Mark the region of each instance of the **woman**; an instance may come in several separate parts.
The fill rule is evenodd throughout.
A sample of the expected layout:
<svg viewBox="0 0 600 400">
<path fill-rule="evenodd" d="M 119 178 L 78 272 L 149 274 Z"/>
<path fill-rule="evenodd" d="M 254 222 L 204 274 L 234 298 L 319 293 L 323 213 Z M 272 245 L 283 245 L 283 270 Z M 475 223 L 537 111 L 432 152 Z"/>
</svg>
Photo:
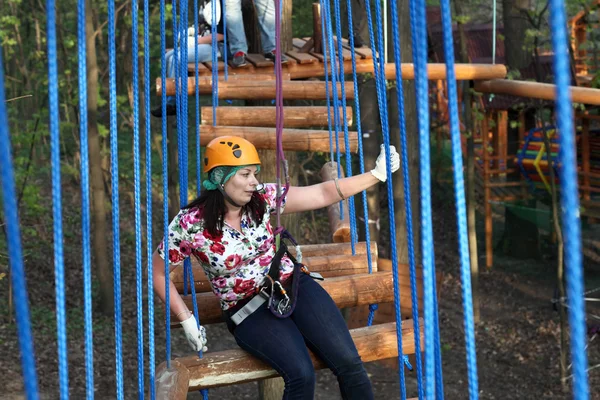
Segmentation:
<svg viewBox="0 0 600 400">
<path fill-rule="evenodd" d="M 223 22 L 221 16 L 221 10 L 220 1 L 213 1 L 211 0 L 201 7 L 199 14 L 199 33 L 196 34 L 194 26 L 188 28 L 187 35 L 187 63 L 184 67 L 186 71 L 185 75 L 187 76 L 187 65 L 190 63 L 195 63 L 197 53 L 198 63 L 211 62 L 213 50 L 212 45 L 213 38 L 211 29 L 212 15 L 212 4 L 216 4 L 216 10 L 215 10 L 217 25 L 216 30 L 217 32 L 216 39 L 218 43 L 223 41 Z M 167 52 L 165 56 L 166 62 L 166 78 L 173 78 L 176 76 L 174 50 L 172 49 Z M 176 96 L 167 96 L 166 116 L 176 115 Z M 162 118 L 162 105 L 160 105 L 151 111 L 151 114 L 158 118 Z M 183 47 L 183 38 L 178 50 L 178 57 L 181 58 Z M 221 58 L 222 44 L 220 43 L 217 52 L 217 57 Z"/>
<path fill-rule="evenodd" d="M 285 379 L 284 399 L 314 399 L 315 373 L 307 347 L 314 351 L 337 376 L 343 399 L 373 399 L 371 384 L 340 311 L 326 291 L 307 274 L 298 272 L 297 265 L 289 255 L 276 252 L 273 230 L 269 221 L 270 214 L 276 211 L 276 186 L 272 184 L 260 185 L 257 176 L 260 169 L 260 161 L 255 147 L 243 138 L 228 136 L 214 139 L 206 147 L 204 169 L 208 176 L 203 185 L 206 190 L 201 196 L 182 209 L 170 224 L 168 235 L 168 253 L 171 267 L 178 264 L 192 254 L 199 260 L 210 282 L 214 294 L 219 298 L 227 325 L 240 347 L 270 365 Z M 307 211 L 328 206 L 386 180 L 386 164 L 384 145 L 372 171 L 351 177 L 304 187 L 290 187 L 280 204 L 283 213 Z M 180 321 L 191 347 L 196 351 L 205 350 L 206 338 L 204 328 L 200 326 L 170 281 L 170 308 Z M 273 269 L 270 265 L 276 265 L 275 276 L 286 287 L 295 286 L 295 308 L 287 309 L 289 317 L 284 318 L 273 311 L 270 300 L 263 300 L 262 288 L 272 286 Z M 156 294 L 165 302 L 164 248 L 162 241 L 153 257 L 153 281 Z M 393 145 L 390 149 L 390 160 L 393 173 L 399 168 L 399 157 Z"/>
</svg>

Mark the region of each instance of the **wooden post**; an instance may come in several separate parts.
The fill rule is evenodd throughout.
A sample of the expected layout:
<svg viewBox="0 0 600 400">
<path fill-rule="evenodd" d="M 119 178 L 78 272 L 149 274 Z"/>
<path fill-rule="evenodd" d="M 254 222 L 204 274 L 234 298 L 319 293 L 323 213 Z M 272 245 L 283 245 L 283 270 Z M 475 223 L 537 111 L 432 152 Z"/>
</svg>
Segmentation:
<svg viewBox="0 0 600 400">
<path fill-rule="evenodd" d="M 322 33 L 321 18 L 321 14 L 320 3 L 312 3 L 313 17 L 313 52 L 317 53 L 322 54 L 323 50 L 322 49 Z"/>
<path fill-rule="evenodd" d="M 483 166 L 484 174 L 483 172 L 484 197 L 485 219 L 485 227 L 486 259 L 486 266 L 489 270 L 492 266 L 493 260 L 493 250 L 492 246 L 493 230 L 493 225 L 491 203 L 490 205 L 491 190 L 489 186 L 489 172 L 488 137 L 489 133 L 488 118 L 490 117 L 490 113 L 486 110 L 482 124 L 482 150 Z"/>
<path fill-rule="evenodd" d="M 346 242 L 350 242 L 351 238 L 349 219 L 349 214 L 347 200 L 341 201 L 341 209 L 340 207 L 340 203 L 334 203 L 328 207 L 328 211 L 330 230 L 334 243 Z M 341 168 L 338 176 L 338 166 L 336 162 L 330 161 L 323 166 L 320 173 L 323 182 L 345 177 L 343 171 Z M 344 216 L 344 220 L 341 219 L 341 212 Z"/>
</svg>

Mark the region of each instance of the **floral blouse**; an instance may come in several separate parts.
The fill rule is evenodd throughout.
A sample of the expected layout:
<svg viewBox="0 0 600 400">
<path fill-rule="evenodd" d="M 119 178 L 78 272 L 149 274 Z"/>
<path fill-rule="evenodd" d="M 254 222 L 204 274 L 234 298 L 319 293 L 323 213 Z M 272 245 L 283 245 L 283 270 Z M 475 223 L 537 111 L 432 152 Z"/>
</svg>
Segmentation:
<svg viewBox="0 0 600 400">
<path fill-rule="evenodd" d="M 277 185 L 267 183 L 260 192 L 266 203 L 265 215 L 259 227 L 250 216 L 244 213 L 241 219 L 241 232 L 224 222 L 222 232 L 215 236 L 211 235 L 204 227 L 201 211 L 197 208 L 182 209 L 169 225 L 169 263 L 176 266 L 192 254 L 198 259 L 211 284 L 212 290 L 220 300 L 222 309 L 227 310 L 246 297 L 255 293 L 255 288 L 261 285 L 269 270 L 271 262 L 276 252 L 273 231 L 270 221 L 270 215 L 276 212 L 276 197 Z M 285 255 L 280 265 L 280 278 L 282 282 L 288 279 L 293 271 L 293 262 Z M 164 237 L 158 248 L 159 255 L 164 259 Z M 285 195 L 281 204 L 281 211 L 285 207 Z"/>
</svg>

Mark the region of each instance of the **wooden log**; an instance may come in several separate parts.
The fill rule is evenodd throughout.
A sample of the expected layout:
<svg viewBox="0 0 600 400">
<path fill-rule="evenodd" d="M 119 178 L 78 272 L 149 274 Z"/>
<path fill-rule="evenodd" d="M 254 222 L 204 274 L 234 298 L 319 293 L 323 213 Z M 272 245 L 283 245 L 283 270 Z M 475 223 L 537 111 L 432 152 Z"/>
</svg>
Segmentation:
<svg viewBox="0 0 600 400">
<path fill-rule="evenodd" d="M 216 112 L 216 125 L 228 126 L 276 127 L 276 107 L 263 106 L 251 107 L 228 107 L 217 107 Z M 328 126 L 328 107 L 320 107 L 300 106 L 298 107 L 284 107 L 284 127 L 291 128 L 305 128 L 323 126 Z M 212 111 L 212 107 L 201 107 L 201 124 L 206 125 L 213 125 Z M 352 107 L 346 107 L 347 122 L 348 126 L 352 124 Z M 340 124 L 343 124 L 343 117 L 341 107 L 339 108 Z M 333 115 L 333 110 L 330 110 L 330 114 Z"/>
<path fill-rule="evenodd" d="M 498 79 L 475 82 L 475 90 L 480 92 L 501 94 L 505 94 L 529 98 L 534 98 L 546 100 L 555 100 L 556 94 L 556 85 L 536 82 L 519 81 Z M 600 105 L 600 89 L 596 89 L 581 87 L 576 87 L 570 86 L 572 102 L 593 105 Z"/>
<path fill-rule="evenodd" d="M 201 125 L 200 134 L 201 145 L 205 146 L 208 142 L 216 137 L 229 135 L 242 137 L 254 144 L 257 149 L 276 149 L 276 128 L 236 126 L 223 126 Z M 328 131 L 322 130 L 296 129 L 289 129 L 287 128 L 283 130 L 283 150 L 291 151 L 329 152 L 330 148 Z M 356 131 L 348 131 L 348 138 L 350 145 L 350 151 L 355 154 L 358 150 L 358 139 Z M 340 144 L 341 151 L 345 151 L 344 133 L 340 131 L 338 135 Z"/>
<path fill-rule="evenodd" d="M 368 259 L 366 253 L 355 255 L 348 254 L 317 256 L 304 256 L 303 263 L 312 271 L 321 273 L 325 278 L 368 273 Z M 212 290 L 205 274 L 201 266 L 193 259 L 192 268 L 196 291 L 199 292 L 209 292 Z M 184 280 L 183 267 L 179 266 L 170 271 L 170 279 L 180 293 L 183 293 L 183 284 Z M 372 265 L 372 271 L 377 272 L 377 248 L 372 249 L 371 253 Z"/>
<path fill-rule="evenodd" d="M 255 74 L 246 73 L 244 74 L 230 74 L 226 81 L 224 76 L 219 75 L 219 85 L 227 83 L 233 83 L 243 81 L 270 81 L 275 82 L 275 75 L 270 73 L 253 73 Z M 199 77 L 197 85 L 196 84 L 195 76 L 188 77 L 188 94 L 195 93 L 195 86 L 206 87 L 204 86 L 212 87 L 213 82 L 212 77 L 212 73 L 205 66 L 203 70 L 199 70 Z M 175 96 L 175 78 L 166 78 L 166 84 L 167 96 L 170 93 Z M 155 80 L 156 88 L 156 95 L 162 95 L 163 86 L 162 81 L 160 77 Z M 289 73 L 283 73 L 282 79 L 285 81 L 290 81 L 291 77 Z M 207 74 L 203 75 L 202 71 L 209 71 Z"/>
<path fill-rule="evenodd" d="M 157 368 L 155 381 L 156 389 L 156 398 L 160 400 L 183 400 L 187 399 L 190 378 L 189 371 L 186 366 L 185 366 L 177 360 L 172 360 L 170 369 L 169 367 L 168 369 L 165 361 Z"/>
<path fill-rule="evenodd" d="M 478 80 L 501 79 L 506 78 L 506 66 L 498 64 L 494 65 L 486 64 L 455 64 L 456 80 Z M 283 65 L 283 73 L 289 73 L 291 79 L 300 79 L 324 76 L 324 67 L 322 63 L 301 64 Z M 442 80 L 446 79 L 446 69 L 445 64 L 440 64 L 432 63 L 428 65 L 428 80 Z M 373 61 L 370 59 L 357 59 L 356 62 L 357 73 L 373 73 Z M 402 79 L 409 80 L 414 79 L 414 64 L 408 63 L 402 63 Z M 385 71 L 386 79 L 395 79 L 395 64 L 389 62 L 385 67 Z M 348 60 L 344 62 L 344 73 L 348 74 L 352 73 L 352 62 Z M 258 73 L 263 74 L 273 74 L 273 67 L 257 68 Z M 239 74 L 246 74 L 251 73 L 240 70 Z M 210 75 L 210 72 L 206 71 L 203 76 Z"/>
<path fill-rule="evenodd" d="M 348 202 L 345 200 L 341 202 L 342 206 L 340 208 L 340 203 L 336 203 L 331 205 L 327 208 L 328 212 L 330 231 L 332 235 L 334 243 L 350 242 L 351 238 L 351 233 L 349 221 Z M 340 174 L 338 177 L 338 167 L 336 162 L 331 161 L 326 163 L 325 163 L 320 172 L 320 175 L 323 182 L 333 180 L 337 178 L 343 178 L 344 176 L 343 170 L 340 169 Z M 343 211 L 344 219 L 340 219 Z"/>
<path fill-rule="evenodd" d="M 393 301 L 393 285 L 391 272 L 380 272 L 372 274 L 356 274 L 345 276 L 329 278 L 321 282 L 319 282 L 330 295 L 339 308 L 355 307 L 355 306 L 389 302 Z M 206 293 L 198 293 L 197 298 L 198 309 L 200 313 L 200 320 L 202 324 L 207 324 L 221 322 L 222 316 L 219 301 L 214 294 L 205 292 Z M 181 296 L 189 309 L 193 310 L 192 296 Z M 401 297 L 403 304 L 410 300 L 410 293 L 405 290 Z M 173 327 L 180 326 L 172 315 Z"/>
<path fill-rule="evenodd" d="M 190 375 L 189 386 L 190 391 L 229 385 L 258 380 L 278 376 L 277 372 L 264 363 L 240 349 L 230 350 L 212 353 L 206 353 L 202 359 L 192 356 L 176 359 L 188 369 Z M 396 328 L 395 322 L 386 324 L 351 330 L 351 334 L 359 354 L 363 362 L 370 362 L 399 356 L 398 355 Z M 403 321 L 402 326 L 402 348 L 404 354 L 413 354 L 415 350 L 415 344 L 413 321 Z M 325 364 L 311 352 L 311 357 L 316 370 L 326 368 Z M 423 320 L 419 319 L 422 347 L 424 342 L 424 329 Z"/>
<path fill-rule="evenodd" d="M 276 98 L 276 81 L 272 80 L 247 80 L 234 80 L 226 82 L 219 82 L 218 87 L 218 95 L 219 99 L 241 100 L 271 100 Z M 284 99 L 289 100 L 327 100 L 327 90 L 330 96 L 334 95 L 332 83 L 328 83 L 320 81 L 283 81 L 282 88 Z M 212 82 L 203 78 L 195 88 L 194 83 L 194 78 L 188 78 L 188 95 L 195 94 L 196 88 L 200 89 L 200 94 L 212 94 Z M 174 78 L 168 78 L 166 88 L 167 96 L 175 96 L 176 83 Z M 347 99 L 353 99 L 354 95 L 353 82 L 345 82 L 345 93 Z M 162 95 L 162 85 L 160 85 L 160 80 L 157 80 L 157 95 Z M 337 84 L 338 97 L 342 96 L 341 84 Z"/>
<path fill-rule="evenodd" d="M 322 33 L 321 14 L 320 3 L 312 3 L 313 17 L 313 51 L 317 53 L 322 53 Z"/>
</svg>

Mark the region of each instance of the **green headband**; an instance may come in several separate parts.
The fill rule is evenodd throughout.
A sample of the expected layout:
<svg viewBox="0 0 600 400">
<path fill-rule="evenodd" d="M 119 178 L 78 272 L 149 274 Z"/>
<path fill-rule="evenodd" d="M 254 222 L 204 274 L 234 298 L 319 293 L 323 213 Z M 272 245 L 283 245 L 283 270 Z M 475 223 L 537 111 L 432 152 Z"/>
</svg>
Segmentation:
<svg viewBox="0 0 600 400">
<path fill-rule="evenodd" d="M 207 190 L 214 190 L 218 189 L 219 185 L 224 185 L 235 173 L 241 169 L 250 166 L 248 165 L 241 166 L 222 166 L 216 167 L 209 172 L 208 179 L 203 180 L 203 187 Z M 260 170 L 260 165 L 256 165 L 258 173 Z"/>
</svg>

